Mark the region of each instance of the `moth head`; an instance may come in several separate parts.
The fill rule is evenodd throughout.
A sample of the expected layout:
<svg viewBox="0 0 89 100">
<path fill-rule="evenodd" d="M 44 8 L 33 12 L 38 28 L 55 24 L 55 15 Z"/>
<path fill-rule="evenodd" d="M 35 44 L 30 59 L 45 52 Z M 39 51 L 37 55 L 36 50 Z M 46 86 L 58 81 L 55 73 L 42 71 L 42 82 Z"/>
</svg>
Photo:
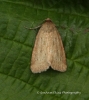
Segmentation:
<svg viewBox="0 0 89 100">
<path fill-rule="evenodd" d="M 50 20 L 52 19 L 49 18 L 45 19 L 45 21 L 52 21 Z"/>
</svg>

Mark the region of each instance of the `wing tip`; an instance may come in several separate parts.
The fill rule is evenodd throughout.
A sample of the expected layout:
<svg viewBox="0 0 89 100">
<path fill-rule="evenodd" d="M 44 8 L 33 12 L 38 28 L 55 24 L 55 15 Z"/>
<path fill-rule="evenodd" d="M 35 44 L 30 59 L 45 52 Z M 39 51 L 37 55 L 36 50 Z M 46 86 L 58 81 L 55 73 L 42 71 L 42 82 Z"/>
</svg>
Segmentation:
<svg viewBox="0 0 89 100">
<path fill-rule="evenodd" d="M 33 64 L 35 65 L 31 65 L 31 69 L 32 73 L 40 73 L 47 70 L 49 67 L 49 65 L 39 65 L 35 64 L 37 65 Z"/>
<path fill-rule="evenodd" d="M 65 72 L 67 69 L 67 65 L 63 64 L 62 65 L 54 67 L 55 66 L 51 66 L 52 68 L 53 69 L 61 72 Z"/>
</svg>

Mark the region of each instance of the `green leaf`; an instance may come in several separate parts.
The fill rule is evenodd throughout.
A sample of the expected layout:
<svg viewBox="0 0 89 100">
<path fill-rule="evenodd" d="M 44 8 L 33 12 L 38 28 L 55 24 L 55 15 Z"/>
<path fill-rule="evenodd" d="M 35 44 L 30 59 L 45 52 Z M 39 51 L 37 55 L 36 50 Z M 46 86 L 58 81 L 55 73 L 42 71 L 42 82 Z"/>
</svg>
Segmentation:
<svg viewBox="0 0 89 100">
<path fill-rule="evenodd" d="M 81 0 L 75 1 L 77 0 L 14 0 L 0 0 L 0 100 L 89 100 L 89 0 L 84 0 L 86 1 Z M 30 69 L 31 56 L 33 47 L 34 45 L 35 38 L 38 31 L 39 30 L 29 30 L 24 27 L 26 27 L 30 28 L 31 27 L 35 27 L 42 23 L 45 18 L 49 18 L 56 24 L 54 25 L 59 26 L 58 29 L 62 38 L 63 44 L 64 46 L 67 59 L 67 64 L 68 68 L 66 72 L 63 73 L 50 69 L 45 72 L 43 72 L 39 74 L 33 74 Z"/>
</svg>

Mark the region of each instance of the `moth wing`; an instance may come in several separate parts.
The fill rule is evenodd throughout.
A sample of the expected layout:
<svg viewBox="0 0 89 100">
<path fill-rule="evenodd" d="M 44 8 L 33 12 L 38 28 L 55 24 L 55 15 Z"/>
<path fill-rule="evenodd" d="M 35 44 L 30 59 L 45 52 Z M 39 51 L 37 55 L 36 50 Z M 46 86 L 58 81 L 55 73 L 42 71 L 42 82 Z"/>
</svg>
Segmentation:
<svg viewBox="0 0 89 100">
<path fill-rule="evenodd" d="M 33 73 L 39 73 L 43 71 L 46 71 L 49 67 L 50 66 L 55 70 L 61 71 L 62 72 L 66 71 L 67 67 L 66 63 L 66 59 L 64 50 L 61 38 L 55 26 L 51 21 L 52 20 L 48 20 L 47 18 L 47 20 L 40 29 L 36 37 L 35 45 L 34 46 L 32 55 L 31 64 L 31 69 Z"/>
<path fill-rule="evenodd" d="M 41 28 L 38 33 L 36 37 L 36 39 L 32 54 L 31 65 L 31 71 L 34 73 L 39 73 L 43 71 L 46 71 L 49 67 L 49 65 L 47 61 L 47 49 L 46 51 L 47 46 L 46 42 L 47 40 L 46 39 L 46 35 L 44 33 L 43 29 Z"/>
<path fill-rule="evenodd" d="M 64 50 L 61 38 L 57 30 L 56 28 L 53 32 L 54 35 L 51 36 L 53 36 L 52 39 L 52 44 L 51 42 L 52 46 L 50 49 L 52 49 L 51 62 L 51 67 L 55 70 L 61 71 L 62 72 L 66 71 L 67 67 L 66 63 L 66 59 Z"/>
</svg>

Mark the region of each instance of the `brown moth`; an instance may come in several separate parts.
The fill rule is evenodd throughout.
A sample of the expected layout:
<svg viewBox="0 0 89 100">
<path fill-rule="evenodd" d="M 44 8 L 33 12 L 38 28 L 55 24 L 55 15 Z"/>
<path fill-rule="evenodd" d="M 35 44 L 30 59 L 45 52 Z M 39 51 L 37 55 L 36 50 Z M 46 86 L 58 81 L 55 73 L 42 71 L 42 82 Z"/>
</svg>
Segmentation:
<svg viewBox="0 0 89 100">
<path fill-rule="evenodd" d="M 50 67 L 55 70 L 62 72 L 66 71 L 67 67 L 66 63 L 66 59 L 64 50 L 61 38 L 59 33 L 56 27 L 55 28 L 55 24 L 48 18 L 47 18 L 40 28 L 36 37 L 35 43 L 32 54 L 31 63 L 31 71 L 34 73 L 39 73 L 43 71 L 45 71 Z"/>
</svg>

